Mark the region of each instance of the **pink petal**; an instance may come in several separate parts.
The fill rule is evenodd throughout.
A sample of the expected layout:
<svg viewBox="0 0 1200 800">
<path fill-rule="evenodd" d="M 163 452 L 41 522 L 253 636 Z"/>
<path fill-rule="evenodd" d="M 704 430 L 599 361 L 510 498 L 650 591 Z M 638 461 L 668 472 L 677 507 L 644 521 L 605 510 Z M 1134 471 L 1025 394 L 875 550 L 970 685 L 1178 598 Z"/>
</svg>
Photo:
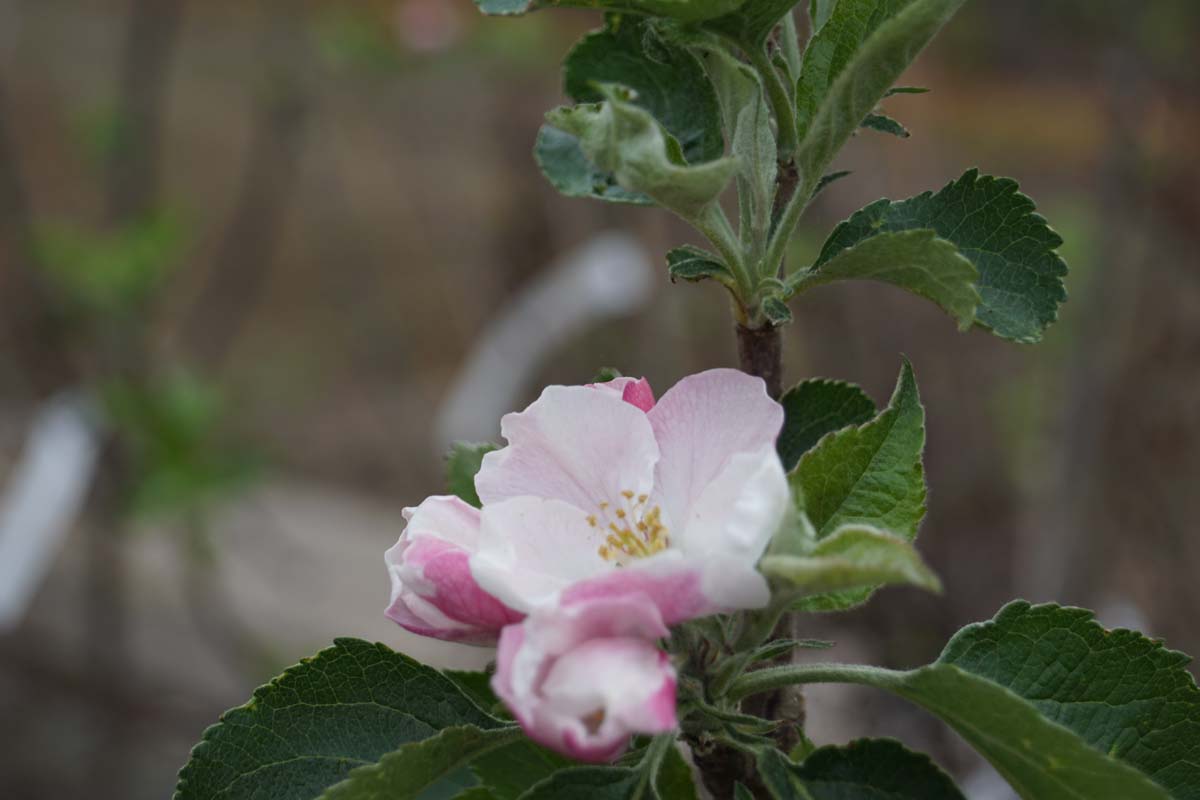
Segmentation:
<svg viewBox="0 0 1200 800">
<path fill-rule="evenodd" d="M 493 686 L 532 739 L 582 761 L 609 761 L 621 754 L 635 733 L 655 734 L 675 728 L 675 673 L 667 657 L 654 642 L 668 633 L 653 604 L 637 595 L 599 599 L 536 610 L 523 624 L 505 627 L 500 640 Z"/>
<path fill-rule="evenodd" d="M 431 497 L 416 508 L 404 509 L 408 524 L 397 543 L 384 554 L 392 586 L 390 602 L 385 614 L 406 629 L 424 636 L 477 644 L 493 645 L 501 628 L 522 618 L 522 614 L 511 609 L 481 589 L 471 575 L 469 568 L 470 550 L 478 544 L 480 516 L 477 510 L 455 497 Z"/>
<path fill-rule="evenodd" d="M 564 501 L 591 514 L 620 499 L 623 492 L 649 494 L 659 453 L 646 413 L 608 392 L 581 387 L 550 386 L 523 412 L 506 415 L 501 422 L 501 433 L 509 445 L 484 457 L 475 485 L 485 506 L 516 497 L 531 496 Z"/>
<path fill-rule="evenodd" d="M 604 383 L 585 384 L 589 388 L 600 390 L 617 396 L 626 402 L 647 413 L 655 404 L 654 395 L 649 383 L 645 378 L 635 378 L 623 376 Z"/>
</svg>

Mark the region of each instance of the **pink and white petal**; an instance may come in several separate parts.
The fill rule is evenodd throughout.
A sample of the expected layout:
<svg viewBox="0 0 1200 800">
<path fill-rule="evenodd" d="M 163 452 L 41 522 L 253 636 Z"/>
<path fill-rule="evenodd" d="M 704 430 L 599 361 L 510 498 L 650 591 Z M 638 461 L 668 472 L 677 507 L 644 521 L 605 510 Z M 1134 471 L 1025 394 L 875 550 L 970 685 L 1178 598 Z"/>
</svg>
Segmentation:
<svg viewBox="0 0 1200 800">
<path fill-rule="evenodd" d="M 624 568 L 612 570 L 574 584 L 563 592 L 560 601 L 564 606 L 598 600 L 636 596 L 644 597 L 657 608 L 665 623 L 669 625 L 707 615 L 726 609 L 713 602 L 704 591 L 703 563 L 686 561 L 681 551 L 667 550 L 648 558 L 635 560 Z"/>
<path fill-rule="evenodd" d="M 407 522 L 405 533 L 411 537 L 421 534 L 426 534 L 457 545 L 468 550 L 473 550 L 478 542 L 480 518 L 479 510 L 455 496 L 431 496 L 416 507 L 410 507 L 403 509 L 402 513 Z"/>
<path fill-rule="evenodd" d="M 691 515 L 691 508 L 710 483 L 720 475 L 735 454 L 760 451 L 773 446 L 783 423 L 783 408 L 768 396 L 763 380 L 732 369 L 714 369 L 683 378 L 665 394 L 647 415 L 658 443 L 661 455 L 656 470 L 656 496 L 674 527 Z"/>
<path fill-rule="evenodd" d="M 613 565 L 598 554 L 605 537 L 599 526 L 591 524 L 587 512 L 565 502 L 534 497 L 519 497 L 483 507 L 479 549 L 471 556 L 470 569 L 474 578 L 483 589 L 513 609 L 527 612 L 538 606 L 554 602 L 562 590 L 579 581 L 613 569 Z"/>
<path fill-rule="evenodd" d="M 758 451 L 734 454 L 718 474 L 693 498 L 685 516 L 671 518 L 671 546 L 691 558 L 714 559 L 751 566 L 757 563 L 782 521 L 790 498 L 788 482 L 773 444 Z"/>
<path fill-rule="evenodd" d="M 624 376 L 602 383 L 587 384 L 588 387 L 610 393 L 639 408 L 643 411 L 649 411 L 655 404 L 654 394 L 648 381 L 644 378 L 635 378 Z"/>
<path fill-rule="evenodd" d="M 599 391 L 583 386 L 550 386 L 525 411 L 506 415 L 501 422 L 501 433 L 509 445 L 486 455 L 474 483 L 485 507 L 514 497 L 531 496 L 560 500 L 593 514 L 620 499 L 622 493 L 648 494 L 653 486 L 654 466 L 660 454 L 646 414 L 609 391 Z"/>
<path fill-rule="evenodd" d="M 675 727 L 675 673 L 667 658 L 653 642 L 669 633 L 652 603 L 640 594 L 538 609 L 523 624 L 506 627 L 501 636 L 492 686 L 532 739 L 577 759 L 600 762 L 615 759 L 626 748 L 633 733 L 657 733 Z"/>
<path fill-rule="evenodd" d="M 666 624 L 671 625 L 712 614 L 765 606 L 770 596 L 767 583 L 751 562 L 745 563 L 723 558 L 688 557 L 678 550 L 667 550 L 649 558 L 636 560 L 627 566 L 575 584 L 563 592 L 560 601 L 564 606 L 593 601 L 603 598 L 643 597 L 657 608 Z"/>
<path fill-rule="evenodd" d="M 493 631 L 492 636 L 505 626 L 521 620 L 524 615 L 509 608 L 478 585 L 470 571 L 470 554 L 458 548 L 440 554 L 424 562 L 422 578 L 434 588 L 431 593 L 421 592 L 427 600 L 450 618 Z"/>
<path fill-rule="evenodd" d="M 467 644 L 490 646 L 495 644 L 497 636 L 497 629 L 484 629 L 452 619 L 444 614 L 435 606 L 411 591 L 403 590 L 394 596 L 384 614 L 389 618 L 411 633 L 427 637 Z"/>
</svg>

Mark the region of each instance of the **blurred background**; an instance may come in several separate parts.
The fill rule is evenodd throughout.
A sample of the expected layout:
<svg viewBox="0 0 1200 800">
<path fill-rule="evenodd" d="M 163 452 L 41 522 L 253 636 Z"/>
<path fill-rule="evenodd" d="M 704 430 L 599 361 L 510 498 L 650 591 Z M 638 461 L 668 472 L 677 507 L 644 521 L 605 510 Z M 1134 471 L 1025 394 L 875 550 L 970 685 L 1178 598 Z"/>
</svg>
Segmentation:
<svg viewBox="0 0 1200 800">
<path fill-rule="evenodd" d="M 602 365 L 649 378 L 660 393 L 686 373 L 736 362 L 729 310 L 715 286 L 669 285 L 661 256 L 690 232 L 665 212 L 560 198 L 542 179 L 529 155 L 543 111 L 562 101 L 557 66 L 574 40 L 600 20 L 582 11 L 485 20 L 468 0 L 0 0 L 0 788 L 4 797 L 164 798 L 203 728 L 276 672 L 343 634 L 377 640 L 442 665 L 481 666 L 487 652 L 415 641 L 382 617 L 388 586 L 381 555 L 401 531 L 400 509 L 442 489 L 442 456 L 450 438 L 494 439 L 500 412 L 525 406 L 547 382 L 586 382 Z M 919 544 L 947 585 L 944 598 L 891 588 L 851 615 L 805 619 L 805 634 L 837 640 L 834 658 L 906 667 L 928 662 L 958 626 L 989 617 L 1012 596 L 1095 607 L 1106 625 L 1139 627 L 1182 650 L 1200 654 L 1200 491 L 1200 68 L 1200 6 L 1191 0 L 1013 0 L 969 3 L 901 82 L 934 90 L 887 99 L 886 110 L 914 132 L 908 141 L 863 131 L 840 159 L 855 175 L 827 189 L 804 222 L 792 257 L 812 255 L 835 223 L 869 201 L 938 188 L 970 167 L 1018 179 L 1066 241 L 1070 300 L 1040 346 L 1014 346 L 979 332 L 960 334 L 936 307 L 880 284 L 822 287 L 796 303 L 784 354 L 789 381 L 819 374 L 857 382 L 885 403 L 904 353 L 914 361 L 927 411 L 930 508 Z M 977 799 L 1007 796 L 948 728 L 869 689 L 819 687 L 810 691 L 810 735 L 821 744 L 868 734 L 898 736 L 933 753 Z"/>
</svg>

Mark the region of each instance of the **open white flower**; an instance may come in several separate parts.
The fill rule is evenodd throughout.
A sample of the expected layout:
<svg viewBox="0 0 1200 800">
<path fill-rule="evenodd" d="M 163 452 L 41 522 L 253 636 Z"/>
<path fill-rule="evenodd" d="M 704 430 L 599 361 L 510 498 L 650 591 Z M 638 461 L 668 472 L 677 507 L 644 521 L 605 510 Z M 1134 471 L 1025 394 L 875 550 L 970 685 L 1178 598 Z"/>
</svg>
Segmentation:
<svg viewBox="0 0 1200 800">
<path fill-rule="evenodd" d="M 525 411 L 504 416 L 501 431 L 509 445 L 486 456 L 475 483 L 483 504 L 477 548 L 470 559 L 471 572 L 480 587 L 511 609 L 526 613 L 543 606 L 639 592 L 654 601 L 667 625 L 712 613 L 766 605 L 770 591 L 755 566 L 779 525 L 789 499 L 786 479 L 774 445 L 783 420 L 783 409 L 767 395 L 763 381 L 734 370 L 718 369 L 686 377 L 654 404 L 647 385 L 633 396 L 589 387 L 550 386 Z"/>
</svg>

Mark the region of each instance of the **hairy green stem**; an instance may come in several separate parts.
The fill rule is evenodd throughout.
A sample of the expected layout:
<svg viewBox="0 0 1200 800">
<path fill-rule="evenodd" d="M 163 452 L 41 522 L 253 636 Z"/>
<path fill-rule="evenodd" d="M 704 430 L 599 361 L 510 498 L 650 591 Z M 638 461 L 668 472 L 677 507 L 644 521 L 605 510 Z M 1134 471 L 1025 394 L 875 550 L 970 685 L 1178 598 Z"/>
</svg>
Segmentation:
<svg viewBox="0 0 1200 800">
<path fill-rule="evenodd" d="M 639 786 L 639 793 L 647 787 L 653 787 L 656 781 L 663 760 L 666 754 L 675 742 L 675 732 L 657 735 L 649 745 L 640 763 L 643 768 L 641 780 Z"/>
<path fill-rule="evenodd" d="M 793 107 L 791 97 L 778 72 L 767 54 L 765 47 L 745 47 L 747 56 L 763 82 L 777 123 L 777 150 L 779 161 L 790 162 L 797 148 L 797 135 L 795 111 Z"/>
<path fill-rule="evenodd" d="M 826 663 L 812 664 L 792 664 L 755 671 L 741 676 L 730 685 L 727 698 L 734 701 L 756 694 L 797 684 L 816 683 L 854 683 L 879 687 L 898 682 L 903 672 L 865 665 Z"/>
<path fill-rule="evenodd" d="M 699 217 L 690 222 L 718 251 L 733 274 L 737 284 L 738 292 L 742 298 L 748 298 L 754 289 L 754 283 L 746 266 L 738 239 L 724 212 L 718 203 L 714 202 L 709 204 Z"/>
<path fill-rule="evenodd" d="M 812 175 L 801 175 L 801 182 L 786 204 L 773 231 L 764 261 L 767 269 L 777 270 L 783 259 L 789 241 L 804 211 L 811 200 L 817 181 Z"/>
<path fill-rule="evenodd" d="M 785 60 L 792 71 L 792 78 L 798 78 L 801 69 L 802 59 L 802 51 L 795 16 L 795 10 L 791 9 L 784 15 L 780 32 L 780 44 Z"/>
</svg>

